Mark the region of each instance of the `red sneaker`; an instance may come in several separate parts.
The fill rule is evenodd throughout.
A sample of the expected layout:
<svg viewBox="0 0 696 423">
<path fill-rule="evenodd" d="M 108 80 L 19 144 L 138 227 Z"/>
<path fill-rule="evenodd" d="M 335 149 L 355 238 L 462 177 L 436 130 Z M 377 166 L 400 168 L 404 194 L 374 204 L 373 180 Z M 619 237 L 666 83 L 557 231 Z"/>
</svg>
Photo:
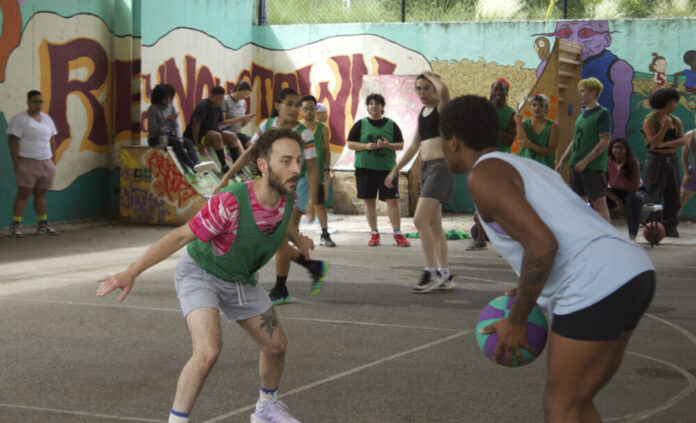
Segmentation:
<svg viewBox="0 0 696 423">
<path fill-rule="evenodd" d="M 368 243 L 368 246 L 378 246 L 380 241 L 380 237 L 379 233 L 373 233 L 372 232 L 371 237 Z"/>
<path fill-rule="evenodd" d="M 400 233 L 394 235 L 394 245 L 398 247 L 408 247 L 410 246 L 410 242 Z"/>
</svg>

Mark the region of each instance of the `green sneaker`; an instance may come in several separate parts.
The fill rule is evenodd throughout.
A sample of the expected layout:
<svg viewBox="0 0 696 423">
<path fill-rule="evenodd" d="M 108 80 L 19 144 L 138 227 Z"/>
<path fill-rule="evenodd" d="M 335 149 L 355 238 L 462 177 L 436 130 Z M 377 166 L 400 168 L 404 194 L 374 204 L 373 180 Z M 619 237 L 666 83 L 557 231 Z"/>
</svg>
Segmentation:
<svg viewBox="0 0 696 423">
<path fill-rule="evenodd" d="M 322 289 L 326 274 L 328 273 L 330 266 L 329 262 L 325 260 L 319 261 L 313 261 L 310 271 L 311 276 L 313 281 L 310 293 L 313 296 L 318 295 L 321 290 Z"/>
</svg>

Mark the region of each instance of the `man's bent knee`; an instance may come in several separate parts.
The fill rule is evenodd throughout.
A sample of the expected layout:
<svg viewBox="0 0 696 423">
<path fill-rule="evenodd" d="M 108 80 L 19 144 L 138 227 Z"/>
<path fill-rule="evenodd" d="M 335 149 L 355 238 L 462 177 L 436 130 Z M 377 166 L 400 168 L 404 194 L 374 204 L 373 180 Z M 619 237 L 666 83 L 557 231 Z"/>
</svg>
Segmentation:
<svg viewBox="0 0 696 423">
<path fill-rule="evenodd" d="M 210 347 L 200 348 L 195 350 L 193 354 L 192 358 L 200 363 L 207 368 L 212 368 L 216 362 L 219 357 L 221 350 L 221 346 L 208 346 Z"/>
</svg>

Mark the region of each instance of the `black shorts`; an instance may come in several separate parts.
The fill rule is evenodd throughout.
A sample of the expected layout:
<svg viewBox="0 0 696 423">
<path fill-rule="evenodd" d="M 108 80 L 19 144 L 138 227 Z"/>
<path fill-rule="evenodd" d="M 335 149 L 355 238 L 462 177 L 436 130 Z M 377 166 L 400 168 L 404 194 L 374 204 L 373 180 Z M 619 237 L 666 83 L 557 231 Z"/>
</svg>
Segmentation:
<svg viewBox="0 0 696 423">
<path fill-rule="evenodd" d="M 554 333 L 570 339 L 589 341 L 613 341 L 618 339 L 622 332 L 632 330 L 636 328 L 640 319 L 651 303 L 655 290 L 655 272 L 651 270 L 642 273 L 636 276 L 613 293 L 596 303 L 584 309 L 565 315 L 554 314 L 551 329 Z"/>
<path fill-rule="evenodd" d="M 388 199 L 399 199 L 398 189 L 398 185 L 393 188 L 388 188 L 384 183 L 386 178 L 390 171 L 368 169 L 362 168 L 356 168 L 355 172 L 357 192 L 357 197 L 360 199 L 376 199 L 379 191 L 379 200 L 384 201 Z"/>
<path fill-rule="evenodd" d="M 606 196 L 606 179 L 605 172 L 592 169 L 586 169 L 582 172 L 577 172 L 572 165 L 570 168 L 570 188 L 576 193 L 581 196 L 587 196 L 590 201 Z"/>
</svg>

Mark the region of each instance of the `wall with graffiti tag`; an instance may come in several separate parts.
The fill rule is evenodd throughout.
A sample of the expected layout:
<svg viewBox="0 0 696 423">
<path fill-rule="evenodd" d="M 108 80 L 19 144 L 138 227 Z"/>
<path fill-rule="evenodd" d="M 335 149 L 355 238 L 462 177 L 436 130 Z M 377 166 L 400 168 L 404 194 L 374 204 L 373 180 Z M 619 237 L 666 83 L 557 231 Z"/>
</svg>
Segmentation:
<svg viewBox="0 0 696 423">
<path fill-rule="evenodd" d="M 12 116 L 26 108 L 26 91 L 39 88 L 45 97 L 44 112 L 50 114 L 58 127 L 56 184 L 48 196 L 50 220 L 63 221 L 112 215 L 118 213 L 120 150 L 123 145 L 141 144 L 147 138 L 145 115 L 153 86 L 161 81 L 175 85 L 181 125 L 185 127 L 197 102 L 206 97 L 211 87 L 218 84 L 230 90 L 242 79 L 251 82 L 254 90 L 247 107 L 256 120 L 245 128 L 246 133 L 271 114 L 274 94 L 284 87 L 293 87 L 303 94 L 312 94 L 328 106 L 332 154 L 336 160 L 344 148 L 346 135 L 360 111 L 359 96 L 364 75 L 412 75 L 431 69 L 440 74 L 454 95 L 472 93 L 488 96 L 493 79 L 504 76 L 512 84 L 507 103 L 517 108 L 543 70 L 555 36 L 584 45 L 584 76 L 596 76 L 606 84 L 601 103 L 611 110 L 614 123 L 612 136 L 626 136 L 641 161 L 647 156 L 640 125 L 650 109 L 646 99 L 659 86 L 675 86 L 682 96 L 675 114 L 683 121 L 685 130 L 693 130 L 696 107 L 696 25 L 695 19 L 435 23 L 254 26 L 255 2 L 239 0 L 75 0 L 67 3 L 41 0 L 0 0 L 2 31 L 0 37 L 0 143 L 7 145 L 6 126 Z M 0 222 L 11 221 L 11 200 L 16 194 L 14 173 L 8 153 L 0 154 Z M 150 204 L 141 193 L 119 193 L 130 200 L 161 211 L 166 221 L 166 207 Z M 696 216 L 696 199 L 684 207 L 684 216 Z M 467 197 L 463 177 L 458 178 L 458 199 Z M 471 210 L 470 201 L 450 206 L 453 210 Z M 27 209 L 25 223 L 36 219 Z"/>
</svg>

